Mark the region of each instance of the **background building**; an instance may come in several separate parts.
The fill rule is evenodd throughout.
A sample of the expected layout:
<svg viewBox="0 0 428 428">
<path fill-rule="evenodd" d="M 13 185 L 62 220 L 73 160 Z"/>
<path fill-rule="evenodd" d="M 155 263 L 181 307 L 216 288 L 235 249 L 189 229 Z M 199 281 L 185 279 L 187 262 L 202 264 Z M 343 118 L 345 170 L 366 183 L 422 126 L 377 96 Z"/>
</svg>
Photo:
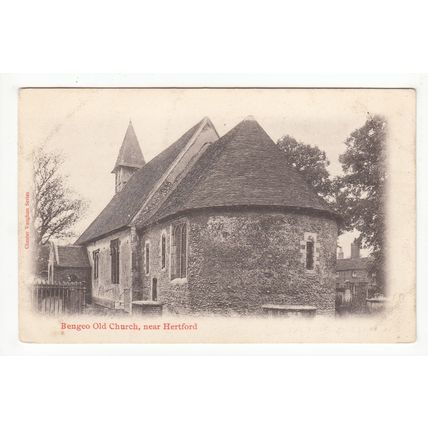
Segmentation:
<svg viewBox="0 0 428 428">
<path fill-rule="evenodd" d="M 343 253 L 341 248 L 339 247 L 336 271 L 336 311 L 340 313 L 353 312 L 358 312 L 362 313 L 367 311 L 366 299 L 372 296 L 372 292 L 375 288 L 376 284 L 376 275 L 371 273 L 371 269 L 373 261 L 370 257 L 360 257 L 360 247 L 357 238 L 351 245 L 351 258 L 343 258 Z"/>
</svg>

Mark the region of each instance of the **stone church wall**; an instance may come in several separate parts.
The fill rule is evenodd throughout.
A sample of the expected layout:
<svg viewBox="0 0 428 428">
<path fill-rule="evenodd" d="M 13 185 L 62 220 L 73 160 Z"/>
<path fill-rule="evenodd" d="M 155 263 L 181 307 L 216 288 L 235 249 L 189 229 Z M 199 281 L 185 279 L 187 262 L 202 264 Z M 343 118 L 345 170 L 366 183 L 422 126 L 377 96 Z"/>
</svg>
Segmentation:
<svg viewBox="0 0 428 428">
<path fill-rule="evenodd" d="M 97 279 L 92 278 L 92 299 L 93 303 L 115 309 L 121 309 L 129 312 L 131 289 L 131 245 L 130 230 L 124 230 L 100 239 L 92 243 L 87 246 L 88 256 L 90 261 L 92 274 L 93 272 L 93 250 L 99 250 L 99 273 Z M 112 284 L 111 277 L 111 266 L 110 241 L 117 238 L 120 240 L 119 259 L 119 284 Z"/>
<path fill-rule="evenodd" d="M 335 277 L 337 226 L 334 220 L 308 215 L 292 213 L 275 213 L 265 212 L 228 213 L 212 215 L 202 214 L 193 217 L 191 221 L 189 265 L 190 305 L 195 311 L 220 313 L 259 314 L 263 304 L 280 304 L 309 305 L 317 307 L 317 314 L 335 314 Z M 316 235 L 315 256 L 315 270 L 306 271 L 305 259 L 302 255 L 302 243 L 308 234 Z"/>
<path fill-rule="evenodd" d="M 157 280 L 157 301 L 164 303 L 164 312 L 175 314 L 185 314 L 190 312 L 189 287 L 186 279 L 177 279 L 171 280 L 170 276 L 171 266 L 171 260 L 170 256 L 171 250 L 171 229 L 173 224 L 177 222 L 188 222 L 187 218 L 179 218 L 171 222 L 165 223 L 161 225 L 152 226 L 142 234 L 140 238 L 141 248 L 141 275 L 143 287 L 143 300 L 152 300 L 152 289 L 153 279 Z M 166 238 L 166 250 L 165 269 L 161 265 L 161 238 L 163 233 Z M 145 244 L 149 242 L 150 250 L 150 261 L 149 272 L 146 274 L 145 251 Z"/>
<path fill-rule="evenodd" d="M 315 306 L 318 314 L 335 314 L 335 275 L 337 228 L 335 220 L 309 215 L 256 210 L 258 211 L 214 213 L 210 211 L 195 213 L 185 219 L 176 219 L 175 222 L 186 221 L 188 226 L 188 271 L 186 279 L 170 280 L 170 239 L 171 223 L 149 227 L 141 238 L 142 269 L 144 269 L 144 242 L 150 242 L 150 269 L 148 274 L 142 271 L 143 296 L 144 300 L 151 300 L 151 285 L 154 277 L 157 281 L 158 301 L 163 302 L 165 311 L 170 313 L 233 314 L 261 314 L 263 304 L 290 304 Z M 315 267 L 313 271 L 306 271 L 303 244 L 309 235 L 315 237 Z M 160 234 L 165 232 L 167 241 L 166 268 L 161 268 Z"/>
</svg>

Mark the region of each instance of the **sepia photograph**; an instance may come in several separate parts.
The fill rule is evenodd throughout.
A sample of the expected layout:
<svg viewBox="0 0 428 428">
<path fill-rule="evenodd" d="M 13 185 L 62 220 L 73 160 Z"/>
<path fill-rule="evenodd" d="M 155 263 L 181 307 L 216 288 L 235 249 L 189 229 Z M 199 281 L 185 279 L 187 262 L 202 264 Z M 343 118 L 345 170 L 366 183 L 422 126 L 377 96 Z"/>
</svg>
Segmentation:
<svg viewBox="0 0 428 428">
<path fill-rule="evenodd" d="M 427 235 L 428 127 L 427 18 L 423 2 L 318 1 L 217 2 L 177 1 L 65 2 L 2 1 L 0 88 L 1 283 L 0 290 L 0 399 L 4 427 L 25 427 L 130 426 L 141 420 L 152 426 L 219 428 L 225 426 L 252 427 L 284 425 L 294 427 L 427 427 L 426 399 L 428 342 Z"/>
<path fill-rule="evenodd" d="M 46 342 L 238 343 L 247 342 L 412 342 L 415 338 L 415 176 L 415 91 L 411 89 L 185 88 L 21 88 L 19 104 L 20 218 L 20 340 Z M 404 214 L 408 221 L 397 228 Z"/>
</svg>

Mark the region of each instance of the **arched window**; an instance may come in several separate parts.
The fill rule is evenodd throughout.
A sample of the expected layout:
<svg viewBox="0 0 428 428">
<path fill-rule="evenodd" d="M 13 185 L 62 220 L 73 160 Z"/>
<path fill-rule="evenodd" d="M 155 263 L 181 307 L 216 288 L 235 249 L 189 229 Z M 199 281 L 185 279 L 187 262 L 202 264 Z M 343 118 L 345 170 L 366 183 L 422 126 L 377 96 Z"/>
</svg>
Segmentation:
<svg viewBox="0 0 428 428">
<path fill-rule="evenodd" d="M 161 238 L 161 268 L 164 269 L 165 269 L 166 265 L 166 237 L 165 233 L 162 233 Z"/>
<path fill-rule="evenodd" d="M 187 274 L 187 226 L 184 222 L 180 224 L 177 224 L 172 227 L 171 246 L 171 279 L 180 278 L 186 278 Z"/>
<path fill-rule="evenodd" d="M 119 274 L 120 270 L 119 263 L 119 250 L 120 244 L 119 239 L 115 239 L 111 241 L 110 240 L 110 244 L 111 266 L 111 280 L 112 284 L 119 284 Z"/>
<path fill-rule="evenodd" d="M 158 293 L 157 278 L 153 278 L 152 281 L 151 300 L 153 301 L 157 301 L 158 297 Z"/>
<path fill-rule="evenodd" d="M 150 242 L 148 241 L 146 241 L 145 246 L 145 273 L 147 276 L 150 272 Z"/>
<path fill-rule="evenodd" d="M 100 250 L 98 249 L 93 251 L 93 278 L 96 279 L 98 278 L 99 274 L 99 254 Z"/>
</svg>

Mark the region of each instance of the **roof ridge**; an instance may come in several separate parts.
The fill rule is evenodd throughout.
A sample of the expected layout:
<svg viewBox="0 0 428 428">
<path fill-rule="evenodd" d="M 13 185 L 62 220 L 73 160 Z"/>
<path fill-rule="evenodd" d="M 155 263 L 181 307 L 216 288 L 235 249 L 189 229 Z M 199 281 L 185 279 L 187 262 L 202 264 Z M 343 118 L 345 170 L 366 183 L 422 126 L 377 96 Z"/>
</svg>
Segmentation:
<svg viewBox="0 0 428 428">
<path fill-rule="evenodd" d="M 193 127 L 189 129 L 184 133 L 176 140 L 170 145 L 160 152 L 149 161 L 145 163 L 145 164 L 141 169 L 145 168 L 151 164 L 155 161 L 160 157 L 161 157 L 163 153 L 180 140 L 186 133 L 190 131 Z M 196 124 L 199 125 L 205 118 Z M 193 133 L 192 136 L 194 135 Z"/>
<path fill-rule="evenodd" d="M 184 155 L 194 143 L 207 124 L 209 124 L 214 130 L 218 137 L 218 133 L 208 116 L 205 116 L 198 124 L 197 128 L 192 135 L 183 149 L 179 153 L 175 159 L 169 167 L 155 185 L 150 193 L 147 197 L 145 201 L 140 208 L 132 217 L 129 223 L 132 224 L 136 219 L 140 213 L 147 205 L 154 195 L 158 190 L 162 184 L 171 173 L 183 157 Z M 151 218 L 155 215 L 163 204 L 163 203 L 152 213 Z M 169 197 L 169 194 L 166 199 L 166 201 Z"/>
<path fill-rule="evenodd" d="M 232 128 L 225 134 L 216 141 L 211 144 L 205 151 L 197 161 L 194 166 L 194 168 L 204 162 L 210 155 L 214 151 L 218 151 L 217 155 L 214 157 L 214 161 L 209 163 L 208 167 L 204 167 L 202 173 L 194 179 L 191 180 L 191 187 L 193 188 L 200 184 L 202 185 L 207 179 L 209 175 L 208 172 L 211 171 L 220 160 L 223 153 L 227 145 L 228 139 L 233 138 L 238 131 L 237 127 L 245 121 L 243 120 L 236 125 Z M 152 217 L 153 218 L 164 207 L 168 205 L 174 197 L 174 192 L 171 193 L 165 200 L 156 211 Z M 185 178 L 189 176 L 192 172 L 192 169 L 187 173 Z"/>
<path fill-rule="evenodd" d="M 212 162 L 205 168 L 203 168 L 203 172 L 201 174 L 191 181 L 191 187 L 193 188 L 197 186 L 198 184 L 202 184 L 206 181 L 209 174 L 207 173 L 218 163 L 225 148 L 226 144 L 220 141 L 223 137 L 216 141 L 208 147 L 197 161 L 194 166 L 198 165 L 204 162 L 205 159 L 210 156 L 211 152 L 218 150 L 219 151 L 218 156 L 214 156 L 214 162 Z M 169 203 L 174 196 L 173 193 L 175 192 L 171 192 L 171 193 L 160 206 L 153 215 L 152 218 L 165 206 Z M 192 169 L 188 171 L 185 178 L 192 174 Z"/>
</svg>

